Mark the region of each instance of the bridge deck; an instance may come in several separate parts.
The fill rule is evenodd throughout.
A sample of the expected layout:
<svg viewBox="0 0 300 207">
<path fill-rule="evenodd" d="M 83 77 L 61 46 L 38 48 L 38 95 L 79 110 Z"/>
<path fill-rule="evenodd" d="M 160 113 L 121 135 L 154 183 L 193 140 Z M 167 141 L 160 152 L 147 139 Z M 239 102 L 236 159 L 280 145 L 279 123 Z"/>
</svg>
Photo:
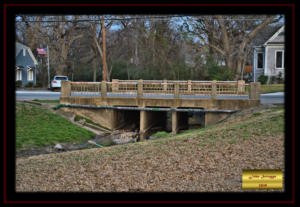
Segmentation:
<svg viewBox="0 0 300 207">
<path fill-rule="evenodd" d="M 238 110 L 243 108 L 247 108 L 258 105 L 260 102 L 259 89 L 260 85 L 256 83 L 247 84 L 243 81 L 203 81 L 171 81 L 165 80 L 145 81 L 141 80 L 137 81 L 130 81 L 114 80 L 111 82 L 104 81 L 100 82 L 62 82 L 62 93 L 60 101 L 63 104 L 77 104 L 86 105 L 109 106 L 161 107 L 176 108 L 198 108 L 211 109 Z"/>
<path fill-rule="evenodd" d="M 68 97 L 61 97 L 60 102 L 62 104 L 90 105 L 101 106 L 122 106 L 145 107 L 156 107 L 179 108 L 198 108 L 211 109 L 220 110 L 218 109 L 227 110 L 238 110 L 251 107 L 256 106 L 260 104 L 260 100 L 245 99 L 229 98 L 219 98 L 215 99 L 207 98 L 181 98 L 173 99 L 175 98 L 149 97 L 144 97 L 140 98 L 132 97 L 110 97 L 108 96 L 104 98 L 103 97 L 77 96 L 70 96 Z"/>
</svg>

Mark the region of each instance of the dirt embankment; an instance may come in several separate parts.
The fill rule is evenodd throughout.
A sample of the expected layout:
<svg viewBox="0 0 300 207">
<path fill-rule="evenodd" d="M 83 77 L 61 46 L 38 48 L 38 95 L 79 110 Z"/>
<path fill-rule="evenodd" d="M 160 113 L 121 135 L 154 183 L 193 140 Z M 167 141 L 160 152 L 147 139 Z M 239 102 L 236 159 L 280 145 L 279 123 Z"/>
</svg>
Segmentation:
<svg viewBox="0 0 300 207">
<path fill-rule="evenodd" d="M 79 192 L 85 191 L 94 192 L 136 192 L 141 191 L 154 192 L 241 192 L 246 191 L 241 188 L 241 174 L 243 169 L 280 169 L 284 171 L 284 116 L 283 109 L 271 109 L 263 108 L 242 115 L 237 113 L 236 117 L 214 126 L 196 132 L 168 138 L 134 143 L 126 145 L 106 148 L 90 149 L 54 154 L 34 156 L 27 158 L 19 158 L 16 162 L 16 188 L 17 192 L 48 191 L 68 192 L 72 191 Z"/>
</svg>

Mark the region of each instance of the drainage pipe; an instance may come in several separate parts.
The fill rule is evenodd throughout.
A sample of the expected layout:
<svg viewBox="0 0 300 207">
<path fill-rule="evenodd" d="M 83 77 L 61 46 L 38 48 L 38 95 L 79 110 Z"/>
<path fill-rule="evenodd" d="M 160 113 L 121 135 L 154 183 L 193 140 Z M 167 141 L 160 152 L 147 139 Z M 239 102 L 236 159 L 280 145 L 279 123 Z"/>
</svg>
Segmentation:
<svg viewBox="0 0 300 207">
<path fill-rule="evenodd" d="M 239 111 L 237 110 L 212 110 L 196 108 L 183 109 L 181 108 L 167 108 L 147 107 L 138 107 L 118 106 L 105 106 L 87 105 L 67 104 L 58 104 L 52 109 L 59 109 L 60 107 L 77 108 L 97 109 L 107 109 L 124 110 L 128 110 L 147 111 L 169 111 L 174 112 L 172 111 L 181 112 L 201 112 L 220 113 L 233 113 Z"/>
</svg>

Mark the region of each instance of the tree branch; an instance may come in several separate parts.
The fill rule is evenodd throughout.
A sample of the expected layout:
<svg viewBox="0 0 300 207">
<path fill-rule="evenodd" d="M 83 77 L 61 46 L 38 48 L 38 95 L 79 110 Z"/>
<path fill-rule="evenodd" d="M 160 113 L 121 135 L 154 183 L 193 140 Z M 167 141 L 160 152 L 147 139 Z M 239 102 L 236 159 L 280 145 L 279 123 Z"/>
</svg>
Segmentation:
<svg viewBox="0 0 300 207">
<path fill-rule="evenodd" d="M 70 40 L 68 46 L 70 46 L 75 40 L 85 37 L 83 36 L 85 35 L 81 34 L 74 37 L 74 38 Z"/>
<path fill-rule="evenodd" d="M 97 47 L 98 51 L 100 54 L 101 58 L 103 58 L 103 55 L 102 50 L 98 42 L 96 37 L 94 37 L 94 41 Z"/>
<path fill-rule="evenodd" d="M 228 53 L 230 52 L 230 47 L 229 40 L 226 28 L 224 22 L 223 17 L 219 15 L 216 17 L 221 28 L 223 40 L 223 43 L 225 51 Z"/>
</svg>

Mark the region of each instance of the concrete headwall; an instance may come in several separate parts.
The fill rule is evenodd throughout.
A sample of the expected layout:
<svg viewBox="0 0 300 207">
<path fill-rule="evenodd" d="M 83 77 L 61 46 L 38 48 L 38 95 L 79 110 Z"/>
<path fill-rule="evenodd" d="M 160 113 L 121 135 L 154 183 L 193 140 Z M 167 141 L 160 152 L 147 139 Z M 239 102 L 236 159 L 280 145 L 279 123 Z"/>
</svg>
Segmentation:
<svg viewBox="0 0 300 207">
<path fill-rule="evenodd" d="M 205 115 L 205 122 L 204 126 L 206 127 L 207 126 L 213 125 L 227 118 L 232 114 L 228 113 L 214 113 L 206 112 Z"/>
<path fill-rule="evenodd" d="M 93 109 L 73 108 L 69 108 L 63 107 L 59 109 L 64 111 L 71 112 L 72 112 L 77 115 L 87 118 L 96 123 L 109 129 L 115 129 L 117 124 L 115 120 L 117 115 L 115 111 L 110 109 L 103 109 L 101 110 L 97 109 Z"/>
</svg>

